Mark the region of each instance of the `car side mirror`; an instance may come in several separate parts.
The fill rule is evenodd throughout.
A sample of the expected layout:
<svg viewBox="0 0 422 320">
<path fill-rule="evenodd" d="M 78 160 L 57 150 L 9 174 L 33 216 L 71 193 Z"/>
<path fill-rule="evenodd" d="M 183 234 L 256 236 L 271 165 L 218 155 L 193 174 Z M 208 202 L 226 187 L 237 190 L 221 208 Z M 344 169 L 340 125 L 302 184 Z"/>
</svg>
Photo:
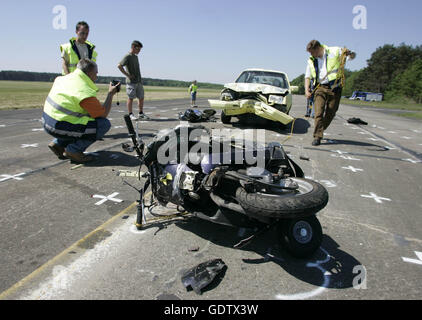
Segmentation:
<svg viewBox="0 0 422 320">
<path fill-rule="evenodd" d="M 297 86 L 290 86 L 290 89 L 291 93 L 298 93 L 299 91 L 299 87 Z"/>
</svg>

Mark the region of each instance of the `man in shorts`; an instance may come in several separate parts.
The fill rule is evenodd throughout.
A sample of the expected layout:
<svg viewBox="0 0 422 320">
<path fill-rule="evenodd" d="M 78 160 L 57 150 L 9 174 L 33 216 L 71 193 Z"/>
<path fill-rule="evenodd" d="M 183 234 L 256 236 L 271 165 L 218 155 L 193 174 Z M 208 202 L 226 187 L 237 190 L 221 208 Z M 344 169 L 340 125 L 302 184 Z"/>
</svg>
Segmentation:
<svg viewBox="0 0 422 320">
<path fill-rule="evenodd" d="M 147 120 L 150 118 L 143 113 L 144 93 L 138 57 L 138 55 L 141 50 L 143 46 L 141 42 L 136 40 L 131 43 L 131 48 L 128 54 L 125 55 L 118 65 L 118 69 L 126 76 L 126 92 L 128 96 L 127 104 L 128 110 L 131 120 L 143 119 Z M 139 117 L 133 116 L 133 101 L 136 97 L 138 99 Z"/>
</svg>

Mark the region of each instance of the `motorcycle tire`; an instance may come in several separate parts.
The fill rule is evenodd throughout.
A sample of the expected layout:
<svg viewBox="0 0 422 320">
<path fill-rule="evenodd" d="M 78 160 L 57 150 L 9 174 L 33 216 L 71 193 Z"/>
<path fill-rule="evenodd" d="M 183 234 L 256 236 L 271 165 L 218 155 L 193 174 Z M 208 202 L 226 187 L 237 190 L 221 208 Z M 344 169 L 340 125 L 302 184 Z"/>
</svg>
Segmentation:
<svg viewBox="0 0 422 320">
<path fill-rule="evenodd" d="M 225 115 L 224 111 L 222 111 L 221 114 L 221 122 L 224 124 L 230 124 L 231 118 L 231 116 L 229 116 Z"/>
<path fill-rule="evenodd" d="M 277 229 L 280 242 L 283 247 L 293 256 L 297 258 L 306 258 L 313 254 L 321 245 L 323 234 L 321 225 L 315 215 L 313 215 L 308 217 L 296 219 L 288 219 L 279 224 Z"/>
<path fill-rule="evenodd" d="M 313 214 L 324 208 L 328 202 L 328 191 L 320 184 L 312 180 L 296 177 L 292 179 L 299 185 L 299 189 L 293 192 L 275 193 L 266 193 L 260 192 L 248 193 L 243 187 L 239 187 L 236 192 L 236 199 L 245 211 L 258 215 L 274 218 L 285 218 L 287 219 L 305 217 Z"/>
</svg>

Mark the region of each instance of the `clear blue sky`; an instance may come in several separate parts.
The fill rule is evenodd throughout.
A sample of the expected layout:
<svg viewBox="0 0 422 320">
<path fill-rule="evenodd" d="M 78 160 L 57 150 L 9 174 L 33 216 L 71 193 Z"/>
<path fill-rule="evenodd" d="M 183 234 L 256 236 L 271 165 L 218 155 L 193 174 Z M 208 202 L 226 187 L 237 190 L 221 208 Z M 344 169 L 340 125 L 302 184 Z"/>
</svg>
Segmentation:
<svg viewBox="0 0 422 320">
<path fill-rule="evenodd" d="M 22 70 L 44 72 L 61 72 L 59 45 L 75 35 L 75 24 L 83 19 L 90 24 L 89 40 L 97 46 L 99 75 L 121 76 L 116 65 L 128 50 L 132 40 L 138 39 L 145 45 L 140 55 L 141 71 L 144 77 L 219 83 L 231 82 L 244 68 L 256 67 L 286 71 L 291 80 L 304 73 L 308 54 L 305 50 L 306 44 L 314 38 L 328 45 L 346 46 L 357 52 L 357 58 L 346 65 L 349 69 L 356 70 L 366 66 L 366 61 L 375 49 L 386 44 L 398 45 L 403 42 L 409 45 L 421 45 L 422 13 L 422 1 L 418 0 L 355 0 L 322 0 L 318 1 L 296 0 L 262 0 L 258 1 L 240 0 L 159 0 L 153 1 L 137 0 L 107 1 L 53 0 L 17 0 L 13 1 L 2 1 L 0 15 L 0 35 L 2 43 L 0 53 L 0 70 Z M 58 4 L 67 8 L 67 30 L 53 29 L 53 9 Z M 356 30 L 353 26 L 354 15 L 353 8 L 357 5 L 364 5 L 367 11 L 367 29 Z"/>
</svg>

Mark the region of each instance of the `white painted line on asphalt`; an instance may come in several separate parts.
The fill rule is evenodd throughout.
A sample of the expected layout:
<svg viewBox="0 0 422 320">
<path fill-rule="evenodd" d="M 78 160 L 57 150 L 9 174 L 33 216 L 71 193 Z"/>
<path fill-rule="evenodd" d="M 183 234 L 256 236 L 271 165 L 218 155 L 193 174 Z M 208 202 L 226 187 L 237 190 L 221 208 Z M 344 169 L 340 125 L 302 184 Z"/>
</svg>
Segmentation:
<svg viewBox="0 0 422 320">
<path fill-rule="evenodd" d="M 114 126 L 113 128 L 115 129 L 124 128 L 124 126 L 120 125 L 118 126 Z"/>
<path fill-rule="evenodd" d="M 413 163 L 413 164 L 417 163 L 421 163 L 422 161 L 418 160 L 414 160 L 410 158 L 406 158 L 408 159 L 402 159 L 403 161 L 407 161 Z"/>
<path fill-rule="evenodd" d="M 401 138 L 408 140 L 412 139 L 412 137 L 402 136 Z"/>
<path fill-rule="evenodd" d="M 370 191 L 370 195 L 361 195 L 361 197 L 374 199 L 377 203 L 384 203 L 381 201 L 392 201 L 391 199 L 383 197 L 377 196 L 375 193 L 371 192 Z"/>
<path fill-rule="evenodd" d="M 111 201 L 121 203 L 119 202 L 123 202 L 123 200 L 115 198 L 113 198 L 119 194 L 118 192 L 115 192 L 108 196 L 98 195 L 93 195 L 90 197 L 94 198 L 98 198 L 103 199 L 94 204 L 96 205 L 100 205 L 110 200 Z"/>
<path fill-rule="evenodd" d="M 0 128 L 2 127 L 6 127 L 7 126 L 2 124 L 1 123 Z"/>
<path fill-rule="evenodd" d="M 340 154 L 347 154 L 349 153 L 344 151 L 338 150 L 331 150 L 332 152 Z"/>
<path fill-rule="evenodd" d="M 414 259 L 403 257 L 402 258 L 404 262 L 412 263 L 422 265 L 422 252 L 415 251 L 415 253 L 418 258 L 419 259 Z"/>
<path fill-rule="evenodd" d="M 392 131 L 388 131 L 388 133 L 396 134 L 398 132 Z"/>
<path fill-rule="evenodd" d="M 44 131 L 44 129 L 42 128 L 33 128 L 35 129 L 30 130 L 34 132 L 39 131 Z"/>
</svg>

